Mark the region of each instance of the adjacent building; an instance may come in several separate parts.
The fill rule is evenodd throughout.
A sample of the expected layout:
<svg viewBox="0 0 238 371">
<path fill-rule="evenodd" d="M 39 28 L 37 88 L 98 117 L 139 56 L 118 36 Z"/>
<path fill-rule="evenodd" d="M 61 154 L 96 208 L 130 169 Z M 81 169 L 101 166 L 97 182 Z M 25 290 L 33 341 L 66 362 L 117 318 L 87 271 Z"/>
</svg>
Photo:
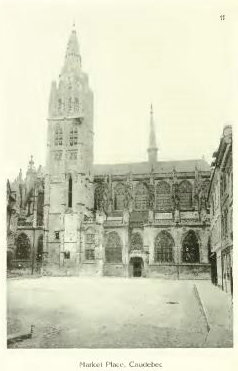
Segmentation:
<svg viewBox="0 0 238 371">
<path fill-rule="evenodd" d="M 233 220 L 233 177 L 232 154 L 232 127 L 228 125 L 224 127 L 218 150 L 214 154 L 214 160 L 212 164 L 213 168 L 212 173 L 208 196 L 210 206 L 211 226 L 210 246 L 211 256 L 210 254 L 212 278 L 213 283 L 218 285 L 227 292 L 233 293 Z"/>
</svg>

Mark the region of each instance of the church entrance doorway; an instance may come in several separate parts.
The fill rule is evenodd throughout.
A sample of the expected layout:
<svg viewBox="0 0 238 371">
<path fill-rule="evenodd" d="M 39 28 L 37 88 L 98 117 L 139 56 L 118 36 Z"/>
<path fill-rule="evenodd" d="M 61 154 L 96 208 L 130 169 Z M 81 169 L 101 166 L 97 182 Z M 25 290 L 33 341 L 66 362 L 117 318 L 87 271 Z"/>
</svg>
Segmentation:
<svg viewBox="0 0 238 371">
<path fill-rule="evenodd" d="M 132 259 L 131 257 L 130 263 L 132 267 L 132 276 L 135 277 L 141 277 L 143 273 L 143 259 L 140 257 L 133 257 Z"/>
</svg>

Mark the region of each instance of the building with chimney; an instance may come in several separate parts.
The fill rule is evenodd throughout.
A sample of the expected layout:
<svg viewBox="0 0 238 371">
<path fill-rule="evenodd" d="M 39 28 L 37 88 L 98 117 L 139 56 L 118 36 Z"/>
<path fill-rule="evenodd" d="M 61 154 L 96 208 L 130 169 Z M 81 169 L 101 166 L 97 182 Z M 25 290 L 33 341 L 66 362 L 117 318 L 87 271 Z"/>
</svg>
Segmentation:
<svg viewBox="0 0 238 371">
<path fill-rule="evenodd" d="M 88 77 L 83 71 L 76 32 L 73 28 L 67 47 L 64 64 L 58 81 L 52 82 L 49 104 L 47 143 L 47 162 L 43 172 L 36 172 L 31 163 L 25 181 L 19 176 L 14 185 L 17 196 L 18 212 L 18 225 L 16 234 L 14 260 L 18 262 L 22 256 L 27 257 L 32 267 L 41 266 L 42 274 L 57 275 L 79 275 L 135 277 L 156 277 L 172 279 L 210 279 L 210 266 L 208 258 L 209 228 L 210 224 L 207 197 L 211 169 L 204 159 L 177 161 L 160 161 L 156 142 L 154 113 L 152 106 L 148 117 L 149 131 L 148 160 L 143 162 L 118 164 L 95 164 L 93 153 L 94 142 L 93 121 L 93 94 L 89 86 Z M 28 238 L 26 245 L 19 236 L 25 233 Z M 42 216 L 42 207 L 44 216 L 39 225 L 38 215 Z M 29 232 L 30 226 L 34 232 L 34 239 Z M 27 248 L 28 254 L 19 253 Z"/>
</svg>

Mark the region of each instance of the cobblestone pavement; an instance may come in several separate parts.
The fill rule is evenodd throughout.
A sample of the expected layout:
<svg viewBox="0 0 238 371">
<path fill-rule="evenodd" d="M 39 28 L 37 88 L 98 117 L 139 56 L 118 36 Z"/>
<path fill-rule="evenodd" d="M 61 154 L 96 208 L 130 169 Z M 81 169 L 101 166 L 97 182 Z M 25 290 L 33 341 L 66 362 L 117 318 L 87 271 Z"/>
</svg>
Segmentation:
<svg viewBox="0 0 238 371">
<path fill-rule="evenodd" d="M 123 348 L 160 347 L 205 347 L 208 336 L 207 325 L 201 306 L 194 292 L 194 281 L 165 281 L 154 279 L 88 278 L 65 277 L 45 277 L 45 278 L 17 280 L 8 280 L 8 335 L 18 332 L 28 332 L 32 323 L 35 327 L 32 338 L 10 346 L 16 348 Z M 205 285 L 207 290 L 212 286 L 208 281 Z M 210 338 L 209 347 L 213 346 Z M 222 346 L 222 339 L 218 346 Z M 225 346 L 231 346 L 229 342 Z"/>
</svg>

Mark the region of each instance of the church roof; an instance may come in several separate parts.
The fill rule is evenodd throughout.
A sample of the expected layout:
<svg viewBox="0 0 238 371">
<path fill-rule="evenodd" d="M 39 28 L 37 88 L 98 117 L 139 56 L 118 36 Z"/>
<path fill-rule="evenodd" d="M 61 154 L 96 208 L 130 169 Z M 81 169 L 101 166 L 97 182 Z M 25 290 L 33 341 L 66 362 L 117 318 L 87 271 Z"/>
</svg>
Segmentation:
<svg viewBox="0 0 238 371">
<path fill-rule="evenodd" d="M 203 159 L 199 159 L 195 160 L 191 160 L 171 161 L 159 161 L 153 164 L 153 173 L 169 173 L 174 170 L 177 172 L 194 172 L 196 167 L 200 171 L 210 172 L 210 168 L 209 164 Z M 137 163 L 110 164 L 95 164 L 93 168 L 94 175 L 102 175 L 106 174 L 119 175 L 124 175 L 129 173 L 138 174 L 151 173 L 151 164 L 148 162 L 139 162 Z"/>
</svg>

